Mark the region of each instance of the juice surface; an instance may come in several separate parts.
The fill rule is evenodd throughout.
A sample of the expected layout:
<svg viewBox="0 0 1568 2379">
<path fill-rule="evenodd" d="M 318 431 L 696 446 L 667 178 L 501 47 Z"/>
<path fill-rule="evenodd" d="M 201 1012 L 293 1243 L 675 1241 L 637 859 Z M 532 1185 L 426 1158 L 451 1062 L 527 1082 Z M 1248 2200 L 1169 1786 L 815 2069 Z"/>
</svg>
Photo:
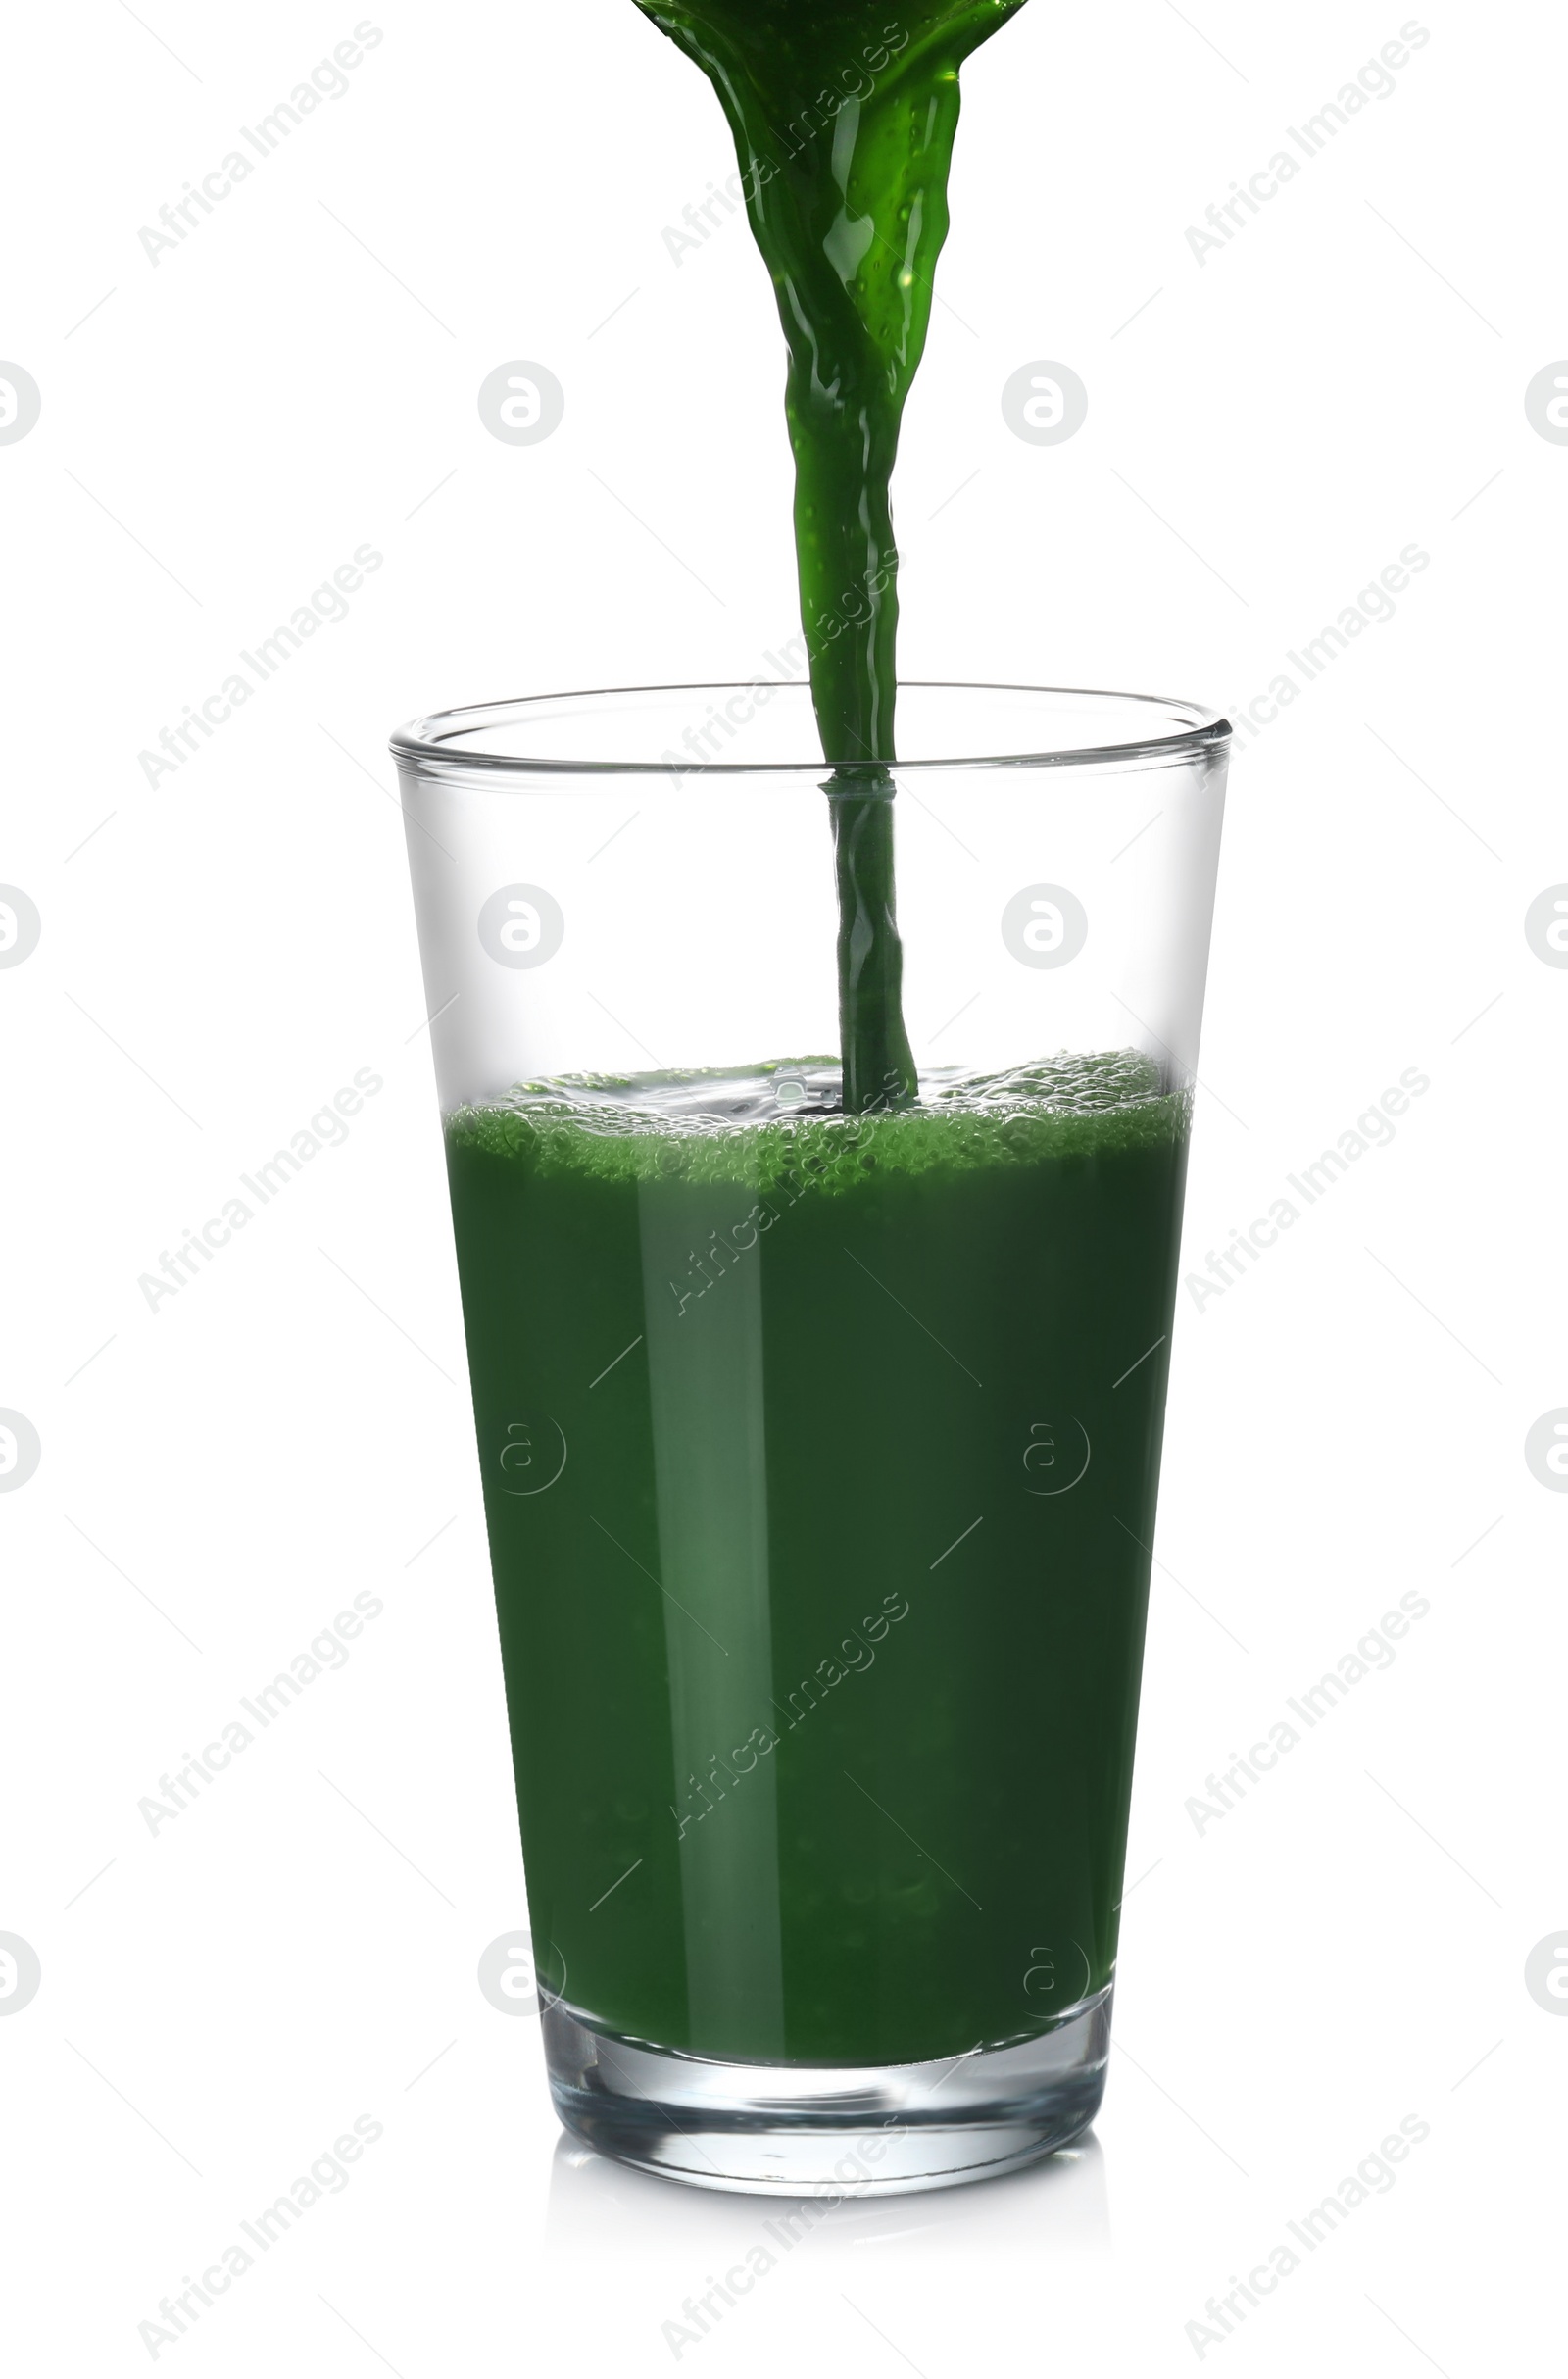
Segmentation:
<svg viewBox="0 0 1568 2379">
<path fill-rule="evenodd" d="M 538 1085 L 448 1118 L 448 1160 L 536 1949 L 546 1980 L 609 2030 L 715 2057 L 874 2063 L 939 2057 L 1043 2030 L 1109 1978 L 1114 1959 L 1187 1134 L 1187 1111 L 1129 1054 L 1038 1066 L 988 1083 L 926 1082 L 919 1106 L 860 1116 L 836 1112 L 838 1071 L 825 1061 L 683 1081 Z"/>
</svg>

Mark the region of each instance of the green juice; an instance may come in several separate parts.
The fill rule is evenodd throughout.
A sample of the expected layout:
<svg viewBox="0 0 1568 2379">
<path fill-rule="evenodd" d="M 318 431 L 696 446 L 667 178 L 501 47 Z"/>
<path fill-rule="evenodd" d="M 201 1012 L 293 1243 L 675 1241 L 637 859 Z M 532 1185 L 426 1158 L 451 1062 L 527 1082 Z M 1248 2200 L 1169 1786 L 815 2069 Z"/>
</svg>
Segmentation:
<svg viewBox="0 0 1568 2379">
<path fill-rule="evenodd" d="M 539 1085 L 448 1118 L 449 1169 L 537 1957 L 548 1985 L 608 2031 L 714 2057 L 874 2064 L 936 2057 L 1042 2032 L 1109 1980 L 1114 1958 L 1187 1135 L 1186 1110 L 1131 1053 L 977 1080 L 928 1080 L 918 1108 L 846 1116 L 832 1065 L 760 1068 L 754 1075 Z"/>
</svg>

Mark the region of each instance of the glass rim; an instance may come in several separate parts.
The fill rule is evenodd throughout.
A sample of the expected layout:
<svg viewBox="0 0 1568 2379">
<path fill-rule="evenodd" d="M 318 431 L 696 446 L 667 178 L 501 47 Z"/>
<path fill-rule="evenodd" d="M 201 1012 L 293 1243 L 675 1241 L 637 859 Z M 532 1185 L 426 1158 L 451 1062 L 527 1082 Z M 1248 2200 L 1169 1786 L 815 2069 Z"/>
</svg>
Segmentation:
<svg viewBox="0 0 1568 2379">
<path fill-rule="evenodd" d="M 397 762 L 439 773 L 556 773 L 565 776 L 670 777 L 670 759 L 612 761 L 465 750 L 454 739 L 482 723 L 492 726 L 540 707 L 652 695 L 710 695 L 759 691 L 810 693 L 808 679 L 752 679 L 578 689 L 461 706 L 416 717 L 393 731 L 388 746 Z M 900 679 L 900 690 L 1058 696 L 1091 703 L 1142 706 L 1185 717 L 1191 723 L 1173 732 L 1060 750 L 1039 749 L 1010 753 L 928 758 L 889 763 L 900 773 L 945 769 L 1084 768 L 1150 758 L 1170 762 L 1225 748 L 1235 730 L 1225 715 L 1190 700 L 1107 689 L 1034 685 L 1003 681 Z M 831 766 L 819 754 L 787 761 L 681 760 L 679 774 L 769 778 L 818 770 Z"/>
</svg>

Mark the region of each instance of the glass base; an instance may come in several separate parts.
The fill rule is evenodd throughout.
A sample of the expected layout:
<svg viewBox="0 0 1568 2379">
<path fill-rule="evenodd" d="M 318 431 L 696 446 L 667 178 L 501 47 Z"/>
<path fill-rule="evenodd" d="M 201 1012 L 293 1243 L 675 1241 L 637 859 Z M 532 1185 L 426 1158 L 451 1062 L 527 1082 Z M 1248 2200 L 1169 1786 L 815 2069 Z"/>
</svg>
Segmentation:
<svg viewBox="0 0 1568 2379">
<path fill-rule="evenodd" d="M 723 2062 L 616 2036 L 562 2003 L 546 2009 L 542 2026 L 554 2103 L 564 2125 L 590 2148 L 639 2169 L 696 2187 L 792 2197 L 883 2196 L 981 2180 L 1016 2170 L 1068 2144 L 1091 2123 L 1102 2098 L 1109 2042 L 1111 1987 L 1107 1985 L 1042 2036 L 910 2064 L 858 2066 Z"/>
</svg>

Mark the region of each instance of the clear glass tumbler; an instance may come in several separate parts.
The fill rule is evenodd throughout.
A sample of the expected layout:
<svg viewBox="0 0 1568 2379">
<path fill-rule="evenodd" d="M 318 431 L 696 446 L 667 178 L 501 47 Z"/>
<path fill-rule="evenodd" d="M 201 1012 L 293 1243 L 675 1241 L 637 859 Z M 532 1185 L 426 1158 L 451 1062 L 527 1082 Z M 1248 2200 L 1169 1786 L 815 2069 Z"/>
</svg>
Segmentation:
<svg viewBox="0 0 1568 2379">
<path fill-rule="evenodd" d="M 894 2192 L 1002 2173 L 1060 2146 L 1090 2123 L 1103 2088 L 1188 1135 L 1222 816 L 1229 725 L 1197 705 L 1105 693 L 953 684 L 904 685 L 892 789 L 904 1017 L 921 1082 L 918 1103 L 849 1115 L 841 1108 L 833 799 L 805 685 L 754 683 L 579 694 L 464 709 L 415 722 L 395 736 L 438 1077 L 550 2078 L 563 2122 L 598 2150 L 689 2184 L 798 2195 Z"/>
</svg>

